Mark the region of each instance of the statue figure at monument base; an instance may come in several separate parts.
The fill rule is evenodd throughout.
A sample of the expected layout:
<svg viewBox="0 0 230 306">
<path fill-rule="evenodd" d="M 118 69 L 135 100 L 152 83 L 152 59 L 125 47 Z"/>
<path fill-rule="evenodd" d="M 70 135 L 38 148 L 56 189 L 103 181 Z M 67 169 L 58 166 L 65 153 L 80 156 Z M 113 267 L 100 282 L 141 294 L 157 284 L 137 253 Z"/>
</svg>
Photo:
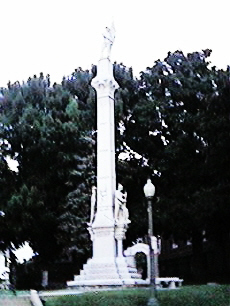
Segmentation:
<svg viewBox="0 0 230 306">
<path fill-rule="evenodd" d="M 123 193 L 122 190 L 123 190 L 123 186 L 120 184 L 118 184 L 118 188 L 115 192 L 115 208 L 114 213 L 115 223 L 117 224 L 121 224 L 128 225 L 126 224 L 130 223 L 128 210 L 126 206 L 127 198 L 127 192 Z"/>
</svg>

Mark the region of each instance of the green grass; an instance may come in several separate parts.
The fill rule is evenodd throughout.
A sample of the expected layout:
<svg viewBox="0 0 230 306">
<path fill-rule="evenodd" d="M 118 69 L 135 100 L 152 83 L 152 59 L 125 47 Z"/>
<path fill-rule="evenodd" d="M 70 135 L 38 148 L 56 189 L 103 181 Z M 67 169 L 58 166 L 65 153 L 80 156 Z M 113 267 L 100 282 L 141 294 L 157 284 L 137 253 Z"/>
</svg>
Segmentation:
<svg viewBox="0 0 230 306">
<path fill-rule="evenodd" d="M 14 296 L 13 292 L 10 290 L 4 290 L 0 289 L 0 298 L 6 296 Z M 30 295 L 30 291 L 26 290 L 22 291 L 24 290 L 17 291 L 19 290 L 16 290 L 17 296 L 24 295 Z"/>
<path fill-rule="evenodd" d="M 201 286 L 187 286 L 174 290 L 166 290 L 158 291 L 157 296 L 160 306 L 230 306 L 230 286 L 226 285 L 213 286 L 203 285 Z M 147 305 L 149 294 L 148 290 L 144 289 L 122 289 L 124 290 L 110 291 L 102 291 L 87 293 L 76 296 L 66 296 L 49 298 L 46 303 L 46 306 L 118 306 L 142 306 Z"/>
</svg>

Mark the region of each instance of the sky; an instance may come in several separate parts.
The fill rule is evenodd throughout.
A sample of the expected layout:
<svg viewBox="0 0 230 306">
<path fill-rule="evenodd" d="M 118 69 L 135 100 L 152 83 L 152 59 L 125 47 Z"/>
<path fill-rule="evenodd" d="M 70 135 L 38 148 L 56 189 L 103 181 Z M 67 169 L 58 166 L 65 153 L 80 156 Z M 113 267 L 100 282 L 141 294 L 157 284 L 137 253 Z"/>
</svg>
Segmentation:
<svg viewBox="0 0 230 306">
<path fill-rule="evenodd" d="M 25 259 L 27 261 L 32 258 L 33 255 L 35 255 L 32 249 L 26 241 L 25 244 L 21 247 L 15 251 L 13 251 L 16 256 L 19 263 L 23 263 Z"/>
<path fill-rule="evenodd" d="M 163 60 L 169 51 L 181 50 L 185 53 L 210 48 L 213 52 L 210 59 L 213 65 L 225 69 L 230 62 L 229 16 L 230 0 L 195 0 L 191 1 L 181 0 L 174 1 L 168 0 L 121 0 L 25 0 L 0 0 L 0 87 L 6 87 L 8 80 L 12 82 L 26 80 L 35 74 L 39 75 L 40 72 L 51 75 L 51 82 L 61 82 L 63 76 L 69 75 L 78 67 L 85 69 L 90 69 L 92 64 L 97 64 L 100 56 L 103 40 L 102 34 L 106 26 L 110 26 L 113 19 L 116 30 L 116 38 L 112 49 L 111 60 L 132 67 L 136 76 L 148 66 L 153 66 L 155 61 L 159 59 Z M 27 247 L 20 251 L 19 257 L 28 259 L 28 254 L 32 254 Z M 12 167 L 16 168 L 16 163 Z"/>
<path fill-rule="evenodd" d="M 229 16 L 230 0 L 224 0 L 195 0 L 191 1 L 181 0 L 174 1 L 168 0 L 144 0 L 140 1 L 130 0 L 45 0 L 0 0 L 0 87 L 5 87 L 8 81 L 27 80 L 29 76 L 42 72 L 51 74 L 51 82 L 61 82 L 63 75 L 69 75 L 78 67 L 85 69 L 90 68 L 92 64 L 97 64 L 100 54 L 103 40 L 102 35 L 106 26 L 110 26 L 113 19 L 116 30 L 116 38 L 112 50 L 111 61 L 121 62 L 128 67 L 132 66 L 136 76 L 148 66 L 152 66 L 157 59 L 163 60 L 169 51 L 181 50 L 185 53 L 209 48 L 213 50 L 210 60 L 219 68 L 226 68 L 230 61 L 229 22 Z"/>
</svg>

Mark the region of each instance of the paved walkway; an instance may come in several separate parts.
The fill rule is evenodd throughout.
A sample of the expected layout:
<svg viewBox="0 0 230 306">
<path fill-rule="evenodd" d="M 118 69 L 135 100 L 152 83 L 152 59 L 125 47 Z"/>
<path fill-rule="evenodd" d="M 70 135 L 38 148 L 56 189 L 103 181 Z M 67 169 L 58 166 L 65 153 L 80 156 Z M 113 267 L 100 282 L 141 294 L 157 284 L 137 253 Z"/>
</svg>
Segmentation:
<svg viewBox="0 0 230 306">
<path fill-rule="evenodd" d="M 31 306 L 30 299 L 29 297 L 13 296 L 4 296 L 0 297 L 0 306 Z"/>
</svg>

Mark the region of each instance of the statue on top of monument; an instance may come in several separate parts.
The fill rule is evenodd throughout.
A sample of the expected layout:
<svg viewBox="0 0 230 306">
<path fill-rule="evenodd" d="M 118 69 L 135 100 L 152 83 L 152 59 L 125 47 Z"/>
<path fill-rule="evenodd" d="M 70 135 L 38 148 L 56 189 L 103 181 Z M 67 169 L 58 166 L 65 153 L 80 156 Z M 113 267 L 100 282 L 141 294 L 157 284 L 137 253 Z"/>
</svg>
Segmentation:
<svg viewBox="0 0 230 306">
<path fill-rule="evenodd" d="M 97 189 L 94 185 L 92 188 L 91 203 L 91 210 L 90 223 L 88 224 L 92 224 L 95 214 L 96 198 L 96 189 Z"/>
<path fill-rule="evenodd" d="M 120 184 L 118 184 L 118 188 L 115 192 L 115 207 L 114 216 L 116 224 L 122 224 L 126 225 L 129 223 L 130 223 L 128 210 L 126 206 L 127 198 L 127 192 L 123 193 L 122 190 L 123 190 L 123 186 Z"/>
<path fill-rule="evenodd" d="M 106 27 L 105 32 L 103 35 L 104 40 L 103 43 L 101 57 L 101 59 L 108 58 L 108 59 L 110 58 L 111 50 L 115 37 L 115 30 L 114 23 L 112 23 L 111 27 Z"/>
</svg>

